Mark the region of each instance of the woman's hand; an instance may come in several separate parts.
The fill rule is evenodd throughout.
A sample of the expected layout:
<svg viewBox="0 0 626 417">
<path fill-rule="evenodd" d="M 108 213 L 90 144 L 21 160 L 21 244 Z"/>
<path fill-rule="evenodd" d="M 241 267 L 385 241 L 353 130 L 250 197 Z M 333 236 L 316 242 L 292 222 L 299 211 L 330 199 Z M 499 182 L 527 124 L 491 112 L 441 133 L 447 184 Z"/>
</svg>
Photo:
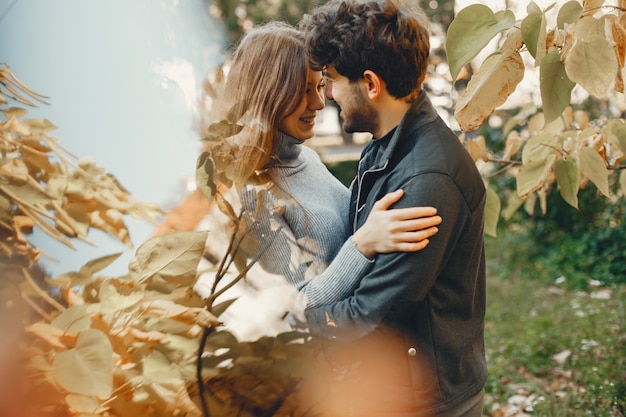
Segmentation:
<svg viewBox="0 0 626 417">
<path fill-rule="evenodd" d="M 441 223 L 442 217 L 436 216 L 437 210 L 433 207 L 414 207 L 395 209 L 388 209 L 391 205 L 399 200 L 403 194 L 403 189 L 387 194 L 375 203 L 364 225 L 356 231 L 352 237 L 353 243 L 362 254 L 368 258 L 372 258 L 376 253 L 403 252 L 414 252 L 425 248 L 429 242 L 428 238 L 438 233 L 437 225 Z"/>
</svg>

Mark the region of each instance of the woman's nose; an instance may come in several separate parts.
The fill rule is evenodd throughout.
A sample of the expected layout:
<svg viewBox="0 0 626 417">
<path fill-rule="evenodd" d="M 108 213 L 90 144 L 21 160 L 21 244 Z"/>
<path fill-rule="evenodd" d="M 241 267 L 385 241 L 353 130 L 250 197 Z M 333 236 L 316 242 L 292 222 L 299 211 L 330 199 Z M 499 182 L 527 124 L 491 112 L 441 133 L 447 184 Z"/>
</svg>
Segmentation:
<svg viewBox="0 0 626 417">
<path fill-rule="evenodd" d="M 314 110 L 320 110 L 324 108 L 325 104 L 324 96 L 318 92 L 316 92 L 311 99 L 309 103 L 309 107 Z"/>
</svg>

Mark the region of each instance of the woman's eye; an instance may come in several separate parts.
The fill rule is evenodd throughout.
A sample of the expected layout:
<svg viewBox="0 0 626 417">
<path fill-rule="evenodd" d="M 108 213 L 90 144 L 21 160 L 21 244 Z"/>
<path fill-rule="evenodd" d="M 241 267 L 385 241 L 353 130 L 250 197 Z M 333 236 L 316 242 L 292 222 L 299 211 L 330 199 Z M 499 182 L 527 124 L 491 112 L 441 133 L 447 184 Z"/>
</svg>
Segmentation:
<svg viewBox="0 0 626 417">
<path fill-rule="evenodd" d="M 323 84 L 318 85 L 318 90 L 321 90 L 325 88 L 326 87 L 326 83 L 321 83 Z"/>
</svg>

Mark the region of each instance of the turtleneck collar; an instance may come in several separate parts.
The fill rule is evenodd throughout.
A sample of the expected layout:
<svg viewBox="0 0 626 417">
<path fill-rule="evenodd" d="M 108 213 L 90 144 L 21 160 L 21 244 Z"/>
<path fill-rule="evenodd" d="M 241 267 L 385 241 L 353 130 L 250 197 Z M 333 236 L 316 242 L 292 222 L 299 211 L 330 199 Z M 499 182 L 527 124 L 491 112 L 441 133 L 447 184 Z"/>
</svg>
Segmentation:
<svg viewBox="0 0 626 417">
<path fill-rule="evenodd" d="M 303 141 L 295 138 L 283 132 L 279 131 L 278 138 L 278 143 L 277 156 L 280 162 L 278 163 L 287 163 L 296 159 L 297 159 L 301 151 L 301 146 L 303 143 Z"/>
</svg>

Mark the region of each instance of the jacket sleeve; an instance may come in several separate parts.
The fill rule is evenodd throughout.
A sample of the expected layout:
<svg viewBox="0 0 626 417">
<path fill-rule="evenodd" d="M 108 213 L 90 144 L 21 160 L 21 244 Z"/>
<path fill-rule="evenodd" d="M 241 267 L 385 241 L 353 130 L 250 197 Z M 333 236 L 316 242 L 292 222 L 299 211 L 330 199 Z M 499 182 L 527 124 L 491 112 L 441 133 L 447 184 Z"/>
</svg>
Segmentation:
<svg viewBox="0 0 626 417">
<path fill-rule="evenodd" d="M 394 207 L 425 206 L 435 206 L 443 220 L 438 227 L 439 232 L 429 239 L 431 243 L 424 249 L 417 252 L 397 252 L 378 255 L 372 268 L 362 279 L 352 295 L 335 303 L 307 310 L 305 316 L 312 333 L 324 337 L 347 341 L 362 337 L 374 330 L 382 321 L 396 303 L 403 300 L 416 301 L 424 298 L 450 256 L 463 229 L 471 218 L 469 209 L 458 188 L 449 176 L 435 173 L 417 175 L 399 188 L 404 188 L 405 195 Z"/>
<path fill-rule="evenodd" d="M 278 207 L 279 203 L 270 191 L 250 187 L 240 194 L 242 206 L 245 211 L 244 222 L 249 228 L 242 241 L 242 247 L 248 259 L 256 259 L 262 268 L 268 272 L 285 277 L 288 282 L 299 290 L 294 307 L 295 313 L 301 313 L 304 309 L 334 302 L 346 297 L 353 292 L 358 282 L 370 268 L 373 262 L 361 254 L 352 243 L 351 239 L 347 239 L 334 259 L 326 270 L 313 277 L 309 271 L 311 254 L 296 239 L 283 208 Z M 336 237 L 343 240 L 343 233 Z"/>
</svg>

